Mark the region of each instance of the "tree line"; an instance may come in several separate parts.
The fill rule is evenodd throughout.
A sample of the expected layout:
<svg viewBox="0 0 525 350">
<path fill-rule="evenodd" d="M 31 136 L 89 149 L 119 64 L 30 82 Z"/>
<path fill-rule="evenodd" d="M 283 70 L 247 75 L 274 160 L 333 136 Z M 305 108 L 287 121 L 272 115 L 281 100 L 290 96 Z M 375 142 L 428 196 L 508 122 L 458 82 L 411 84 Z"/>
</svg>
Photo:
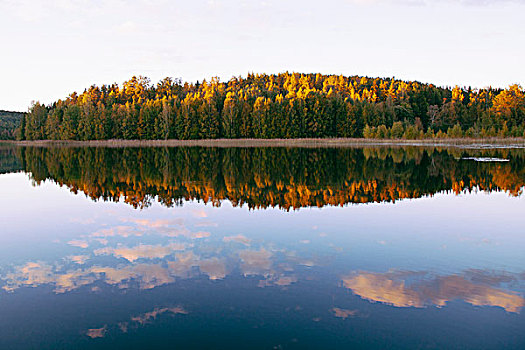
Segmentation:
<svg viewBox="0 0 525 350">
<path fill-rule="evenodd" d="M 16 138 L 17 130 L 21 123 L 24 113 L 5 111 L 0 109 L 0 140 L 13 140 Z"/>
<path fill-rule="evenodd" d="M 217 78 L 199 83 L 182 83 L 180 79 L 166 78 L 155 85 L 146 77 L 134 77 L 122 84 L 92 86 L 80 94 L 74 93 L 47 106 L 36 101 L 22 120 L 18 132 L 18 140 L 56 139 L 61 140 L 133 139 L 147 140 L 155 139 L 273 138 L 297 138 L 358 137 L 391 138 L 525 136 L 525 93 L 521 86 L 513 85 L 506 89 L 445 88 L 413 81 L 403 81 L 391 78 L 381 78 L 291 73 L 271 74 L 248 74 L 247 78 L 235 77 L 224 83 Z"/>
</svg>

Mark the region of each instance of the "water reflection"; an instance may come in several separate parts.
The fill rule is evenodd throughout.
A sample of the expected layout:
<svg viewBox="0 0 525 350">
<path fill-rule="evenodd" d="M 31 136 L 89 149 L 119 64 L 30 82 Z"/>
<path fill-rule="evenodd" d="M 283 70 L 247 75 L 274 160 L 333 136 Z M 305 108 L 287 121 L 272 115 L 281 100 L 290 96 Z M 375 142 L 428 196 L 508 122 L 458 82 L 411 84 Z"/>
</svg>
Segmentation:
<svg viewBox="0 0 525 350">
<path fill-rule="evenodd" d="M 154 322 L 159 316 L 166 315 L 174 316 L 179 315 L 186 315 L 189 313 L 183 307 L 178 306 L 176 307 L 169 307 L 155 308 L 154 310 L 136 316 L 132 316 L 129 321 L 123 322 L 119 322 L 117 327 L 113 327 L 106 325 L 100 328 L 94 328 L 86 330 L 86 335 L 91 338 L 102 338 L 107 335 L 108 331 L 112 331 L 126 333 L 131 329 L 136 329 L 140 327 Z"/>
<path fill-rule="evenodd" d="M 179 278 L 188 279 L 201 274 L 212 280 L 221 280 L 230 274 L 240 273 L 244 277 L 257 276 L 258 287 L 287 286 L 298 282 L 300 278 L 308 280 L 316 277 L 313 270 L 303 270 L 300 275 L 296 271 L 302 266 L 313 267 L 317 265 L 307 256 L 298 256 L 297 252 L 268 243 L 252 247 L 252 239 L 240 234 L 215 238 L 211 241 L 196 242 L 211 236 L 210 232 L 198 231 L 192 232 L 181 218 L 169 220 L 128 219 L 136 226 L 117 226 L 97 230 L 77 240 L 68 241 L 64 244 L 83 250 L 81 255 L 67 255 L 52 263 L 40 261 L 30 261 L 20 266 L 16 266 L 2 277 L 5 292 L 13 292 L 23 287 L 53 286 L 55 293 L 65 293 L 101 282 L 123 289 L 134 288 L 145 290 L 176 282 Z M 469 270 L 451 275 L 438 275 L 423 271 L 391 271 L 384 273 L 361 271 L 342 276 L 342 286 L 367 301 L 383 303 L 397 307 L 412 307 L 421 308 L 429 305 L 442 306 L 453 300 L 461 300 L 476 306 L 498 306 L 509 312 L 518 313 L 525 304 L 525 300 L 520 293 L 504 288 L 523 282 L 523 274 L 499 273 L 486 270 Z M 132 245 L 127 242 L 135 236 L 153 235 L 164 238 L 165 243 Z M 335 317 L 345 318 L 354 316 L 356 312 L 334 308 Z M 104 266 L 101 261 L 111 262 L 109 266 Z M 114 238 L 111 244 L 107 241 L 109 237 Z"/>
<path fill-rule="evenodd" d="M 29 148 L 2 151 L 10 156 L 11 161 L 4 161 L 6 169 L 11 169 L 12 164 L 21 164 L 20 169 L 31 173 L 36 184 L 49 179 L 66 186 L 74 193 L 81 191 L 94 200 L 124 201 L 137 208 L 147 207 L 156 199 L 165 206 L 179 205 L 184 200 L 194 199 L 219 205 L 221 201 L 228 200 L 235 205 L 247 204 L 251 208 L 278 207 L 288 209 L 303 207 L 391 201 L 406 198 L 416 198 L 444 191 L 458 193 L 475 189 L 508 191 L 512 195 L 520 195 L 525 184 L 525 153 L 517 149 L 470 150 L 427 148 L 365 148 L 343 149 L 255 148 L 79 148 Z M 471 159 L 506 159 L 510 162 L 478 162 Z"/>
<path fill-rule="evenodd" d="M 293 270 L 291 263 L 278 265 L 274 263 L 275 253 L 263 248 L 257 250 L 245 249 L 243 244 L 239 247 L 229 247 L 229 255 L 220 254 L 222 248 L 215 248 L 218 252 L 217 256 L 202 257 L 193 251 L 193 245 L 179 242 L 173 242 L 163 245 L 147 245 L 141 244 L 131 247 L 126 246 L 119 243 L 116 247 L 97 248 L 89 251 L 88 246 L 80 247 L 88 251 L 83 255 L 66 256 L 53 264 L 38 261 L 32 261 L 20 266 L 14 267 L 13 271 L 6 274 L 3 279 L 5 283 L 3 290 L 11 292 L 22 287 L 38 287 L 42 285 L 53 285 L 55 293 L 65 293 L 99 281 L 122 288 L 129 288 L 131 283 L 141 289 L 149 289 L 175 282 L 175 278 L 191 278 L 197 271 L 193 270 L 198 267 L 198 273 L 205 275 L 211 280 L 223 280 L 232 268 L 239 269 L 244 276 L 261 276 L 260 286 L 267 286 L 274 285 L 281 286 L 288 285 L 297 281 L 296 277 L 290 274 Z M 96 263 L 98 256 L 110 255 L 115 258 L 115 266 L 101 266 Z"/>
<path fill-rule="evenodd" d="M 22 164 L 23 174 L 0 175 L 0 190 L 7 196 L 1 213 L 6 219 L 0 238 L 0 348 L 171 348 L 176 340 L 182 348 L 236 348 L 240 339 L 259 348 L 387 348 L 396 343 L 401 348 L 437 348 L 522 347 L 525 298 L 525 240 L 521 228 L 525 199 L 521 195 L 525 156 L 519 150 L 483 150 L 471 157 L 496 157 L 509 162 L 480 162 L 462 157 L 473 152 L 432 149 L 334 149 L 330 150 L 266 149 L 26 149 L 6 152 L 17 160 L 1 164 Z M 201 336 L 204 328 L 209 333 L 210 343 Z M 378 204 L 343 206 L 347 203 L 372 203 Z M 16 222 L 8 218 L 22 212 Z"/>
<path fill-rule="evenodd" d="M 433 276 L 425 272 L 395 272 L 381 273 L 361 272 L 357 274 L 343 277 L 343 285 L 357 295 L 372 302 L 380 302 L 399 307 L 423 307 L 427 305 L 445 306 L 450 300 L 463 300 L 473 305 L 480 306 L 499 306 L 510 312 L 519 312 L 525 303 L 525 299 L 518 293 L 494 287 L 498 285 L 503 281 L 513 280 L 518 277 L 506 274 L 491 276 L 491 284 L 475 282 L 475 275 L 470 271 L 462 275 Z M 484 276 L 486 272 L 481 272 Z"/>
</svg>

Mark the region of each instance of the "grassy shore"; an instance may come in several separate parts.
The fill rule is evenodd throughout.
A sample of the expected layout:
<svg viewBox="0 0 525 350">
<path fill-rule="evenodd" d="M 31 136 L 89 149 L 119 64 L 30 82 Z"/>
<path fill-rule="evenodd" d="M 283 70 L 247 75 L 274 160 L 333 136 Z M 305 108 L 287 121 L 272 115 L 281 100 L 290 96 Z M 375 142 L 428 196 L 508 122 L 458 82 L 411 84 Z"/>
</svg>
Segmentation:
<svg viewBox="0 0 525 350">
<path fill-rule="evenodd" d="M 49 147 L 178 147 L 189 146 L 212 147 L 299 147 L 308 148 L 331 147 L 352 147 L 375 146 L 395 147 L 410 146 L 422 146 L 472 148 L 525 147 L 525 138 L 496 138 L 474 139 L 467 138 L 453 139 L 430 139 L 412 140 L 390 139 L 338 138 L 320 138 L 318 139 L 217 139 L 195 140 L 93 140 L 89 141 L 55 140 L 15 141 L 2 141 L 2 143 L 20 146 Z"/>
</svg>

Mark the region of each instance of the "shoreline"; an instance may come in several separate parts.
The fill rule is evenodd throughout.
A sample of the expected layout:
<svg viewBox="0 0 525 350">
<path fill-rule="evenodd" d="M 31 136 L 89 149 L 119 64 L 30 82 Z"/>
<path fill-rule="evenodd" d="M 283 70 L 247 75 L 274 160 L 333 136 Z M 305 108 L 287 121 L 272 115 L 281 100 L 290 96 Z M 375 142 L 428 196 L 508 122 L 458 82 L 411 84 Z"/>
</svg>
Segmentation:
<svg viewBox="0 0 525 350">
<path fill-rule="evenodd" d="M 191 140 L 91 140 L 87 141 L 65 140 L 44 140 L 22 141 L 0 140 L 0 144 L 24 147 L 113 147 L 117 148 L 124 147 L 219 147 L 224 148 L 235 147 L 239 148 L 248 147 L 288 147 L 311 148 L 339 148 L 375 146 L 380 147 L 442 147 L 465 148 L 525 148 L 525 138 L 499 138 L 469 139 L 465 138 L 455 139 L 424 139 L 418 140 L 384 139 L 344 138 L 306 139 L 213 139 Z"/>
</svg>

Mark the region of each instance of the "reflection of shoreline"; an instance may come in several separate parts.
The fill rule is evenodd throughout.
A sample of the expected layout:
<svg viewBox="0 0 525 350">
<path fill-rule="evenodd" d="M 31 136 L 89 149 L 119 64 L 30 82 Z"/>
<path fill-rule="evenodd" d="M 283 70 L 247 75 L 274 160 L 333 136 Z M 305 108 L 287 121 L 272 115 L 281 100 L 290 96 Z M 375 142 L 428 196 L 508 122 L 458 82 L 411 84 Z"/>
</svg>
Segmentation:
<svg viewBox="0 0 525 350">
<path fill-rule="evenodd" d="M 83 192 L 93 200 L 123 201 L 137 208 L 144 208 L 156 200 L 167 207 L 181 204 L 185 200 L 199 200 L 219 206 L 221 201 L 228 200 L 235 206 L 247 205 L 251 208 L 279 207 L 286 210 L 307 207 L 340 206 L 351 203 L 393 202 L 406 198 L 418 198 L 444 191 L 451 191 L 457 194 L 479 188 L 486 191 L 503 190 L 514 196 L 521 195 L 525 181 L 525 161 L 523 152 L 516 150 L 479 151 L 483 156 L 510 159 L 507 163 L 469 162 L 456 160 L 469 154 L 463 149 L 448 150 L 415 148 L 368 148 L 355 149 L 245 148 L 20 148 L 16 151 L 23 161 L 25 171 L 30 172 L 36 184 L 47 179 L 66 186 L 74 193 Z"/>
<path fill-rule="evenodd" d="M 423 272 L 391 272 L 383 273 L 363 272 L 343 277 L 343 285 L 357 295 L 369 301 L 382 303 L 398 307 L 415 307 L 420 308 L 430 305 L 434 305 L 440 307 L 445 306 L 447 302 L 455 300 L 462 300 L 475 306 L 498 306 L 509 312 L 519 313 L 525 305 L 525 299 L 517 292 L 497 288 L 501 283 L 511 281 L 519 278 L 508 274 L 496 275 L 490 275 L 482 271 L 475 270 L 460 275 L 440 276 L 432 276 Z M 481 283 L 473 282 L 474 281 L 481 281 Z"/>
<path fill-rule="evenodd" d="M 384 139 L 344 138 L 317 138 L 295 139 L 214 139 L 192 140 L 93 140 L 89 141 L 59 140 L 10 141 L 3 142 L 6 144 L 20 146 L 47 147 L 55 147 L 59 146 L 66 147 L 179 147 L 189 146 L 210 147 L 308 147 L 316 148 L 321 147 L 358 147 L 369 146 L 402 147 L 406 146 L 445 147 L 458 147 L 475 149 L 490 146 L 495 148 L 502 147 L 525 147 L 525 138 L 500 138 L 494 137 L 481 139 L 466 138 L 452 139 L 424 139 L 418 140 Z"/>
</svg>

